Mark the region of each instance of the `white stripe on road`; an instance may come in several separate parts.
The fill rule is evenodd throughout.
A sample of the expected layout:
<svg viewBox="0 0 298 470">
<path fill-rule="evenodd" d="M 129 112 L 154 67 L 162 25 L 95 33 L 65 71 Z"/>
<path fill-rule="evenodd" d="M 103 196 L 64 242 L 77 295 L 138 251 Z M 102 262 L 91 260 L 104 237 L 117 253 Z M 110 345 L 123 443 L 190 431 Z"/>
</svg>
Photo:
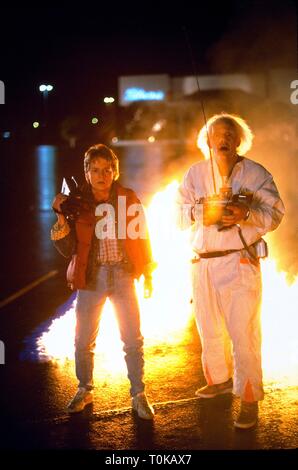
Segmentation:
<svg viewBox="0 0 298 470">
<path fill-rule="evenodd" d="M 4 306 L 13 301 L 19 297 L 23 295 L 41 283 L 47 280 L 52 277 L 56 276 L 58 272 L 57 270 L 53 270 L 48 273 L 40 277 L 31 283 L 26 286 L 0 302 L 0 308 L 4 307 Z"/>
<path fill-rule="evenodd" d="M 91 421 L 97 421 L 106 417 L 112 417 L 132 412 L 132 407 L 125 407 L 123 408 L 118 408 L 114 409 L 102 410 L 98 412 L 93 411 L 88 418 Z M 180 399 L 161 402 L 149 402 L 157 409 L 161 409 L 166 408 L 173 405 L 177 405 L 190 404 L 193 402 L 204 403 L 208 399 L 204 399 L 197 397 L 191 397 L 189 398 Z M 35 424 L 50 423 L 60 424 L 69 422 L 75 415 L 83 415 L 80 413 L 76 413 L 70 414 L 66 412 L 61 416 L 45 418 L 31 420 L 27 421 Z M 88 406 L 90 407 L 91 403 Z"/>
</svg>

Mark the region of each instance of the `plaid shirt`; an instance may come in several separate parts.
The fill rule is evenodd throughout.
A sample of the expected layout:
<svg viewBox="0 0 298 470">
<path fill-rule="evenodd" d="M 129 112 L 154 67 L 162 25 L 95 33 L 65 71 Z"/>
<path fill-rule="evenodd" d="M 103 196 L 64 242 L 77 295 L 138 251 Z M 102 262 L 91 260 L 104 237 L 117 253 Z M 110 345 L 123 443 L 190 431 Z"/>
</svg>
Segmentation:
<svg viewBox="0 0 298 470">
<path fill-rule="evenodd" d="M 99 247 L 98 260 L 100 264 L 112 264 L 117 263 L 123 260 L 124 256 L 123 257 L 123 252 L 117 239 L 113 239 L 105 238 L 106 239 L 99 240 Z"/>
<path fill-rule="evenodd" d="M 101 229 L 101 235 L 105 235 L 99 238 L 98 243 L 97 262 L 100 264 L 114 264 L 120 262 L 124 259 L 124 253 L 122 248 L 121 243 L 117 238 L 115 232 L 115 221 L 110 212 L 105 215 L 105 225 Z M 108 201 L 107 202 L 115 208 L 115 196 L 112 192 Z M 110 237 L 109 234 L 109 229 L 110 231 Z M 101 218 L 96 218 L 99 220 Z"/>
</svg>

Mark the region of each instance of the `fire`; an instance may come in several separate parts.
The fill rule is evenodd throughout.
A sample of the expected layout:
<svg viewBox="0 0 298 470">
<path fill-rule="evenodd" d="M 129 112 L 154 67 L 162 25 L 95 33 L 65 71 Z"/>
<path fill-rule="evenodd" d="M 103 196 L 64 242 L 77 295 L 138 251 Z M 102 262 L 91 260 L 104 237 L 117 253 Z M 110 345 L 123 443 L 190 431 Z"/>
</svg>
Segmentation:
<svg viewBox="0 0 298 470">
<path fill-rule="evenodd" d="M 153 346 L 162 342 L 171 343 L 180 342 L 186 333 L 185 329 L 191 318 L 191 291 L 189 275 L 189 261 L 191 253 L 188 241 L 188 234 L 174 229 L 173 213 L 171 206 L 178 183 L 174 182 L 163 191 L 155 194 L 147 211 L 147 216 L 154 258 L 158 262 L 158 266 L 153 275 L 154 295 L 149 299 L 143 299 L 143 279 L 136 283 L 142 321 L 142 332 L 145 339 L 145 346 Z M 60 361 L 74 356 L 74 336 L 75 314 L 73 305 L 63 316 L 53 321 L 48 331 L 44 332 L 37 342 L 39 353 L 41 359 L 49 358 Z M 117 325 L 113 312 L 113 307 L 109 299 L 105 305 L 102 315 L 99 335 L 97 342 L 96 353 L 101 356 L 102 366 L 116 372 L 123 371 L 125 367 L 123 359 L 122 348 Z"/>
<path fill-rule="evenodd" d="M 298 340 L 297 336 L 298 326 L 297 308 L 298 292 L 298 277 L 290 286 L 288 282 L 286 273 L 277 271 L 276 262 L 270 258 L 262 263 L 263 289 L 262 314 L 262 327 L 263 345 L 262 350 L 264 377 L 266 382 L 276 382 L 280 385 L 297 385 L 298 381 Z"/>
<path fill-rule="evenodd" d="M 145 348 L 163 343 L 174 344 L 187 340 L 187 327 L 192 317 L 191 304 L 191 286 L 189 272 L 189 260 L 192 256 L 188 241 L 189 233 L 175 228 L 172 211 L 174 196 L 178 183 L 174 182 L 154 196 L 147 210 L 147 216 L 154 257 L 158 264 L 153 276 L 154 293 L 151 299 L 143 299 L 142 278 L 136 285 L 141 312 L 142 330 L 145 340 Z M 263 286 L 262 320 L 263 342 L 263 360 L 264 378 L 267 383 L 276 382 L 284 384 L 298 384 L 298 341 L 296 337 L 298 329 L 298 320 L 295 309 L 297 304 L 298 284 L 297 278 L 290 286 L 287 282 L 285 273 L 278 272 L 274 261 L 270 259 L 262 262 Z M 37 344 L 41 358 L 50 358 L 63 363 L 63 359 L 74 357 L 74 335 L 75 317 L 73 305 L 63 316 L 53 321 L 49 330 L 40 337 Z M 100 359 L 100 368 L 115 372 L 124 372 L 125 368 L 117 324 L 113 314 L 113 305 L 107 300 L 102 316 L 96 352 Z"/>
</svg>

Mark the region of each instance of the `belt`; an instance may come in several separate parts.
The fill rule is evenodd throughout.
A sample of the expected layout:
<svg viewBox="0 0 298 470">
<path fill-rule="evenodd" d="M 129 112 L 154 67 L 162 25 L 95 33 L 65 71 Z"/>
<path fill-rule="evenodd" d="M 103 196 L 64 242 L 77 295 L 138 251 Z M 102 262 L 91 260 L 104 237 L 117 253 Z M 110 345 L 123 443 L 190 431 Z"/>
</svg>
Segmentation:
<svg viewBox="0 0 298 470">
<path fill-rule="evenodd" d="M 109 261 L 101 262 L 98 258 L 97 261 L 97 265 L 102 266 L 117 266 L 122 265 L 127 263 L 127 261 L 123 259 L 122 259 L 118 261 Z"/>
<path fill-rule="evenodd" d="M 133 266 L 127 259 L 123 259 L 118 262 L 107 262 L 103 263 L 97 262 L 97 266 L 98 268 L 103 267 L 112 267 L 121 268 L 128 272 L 129 273 L 133 273 L 134 269 L 133 270 Z"/>
<path fill-rule="evenodd" d="M 198 253 L 199 258 L 195 258 L 190 261 L 193 263 L 199 262 L 201 258 L 211 258 L 220 257 L 228 255 L 232 253 L 241 251 L 243 249 L 230 249 L 232 250 L 218 251 L 202 253 Z"/>
</svg>

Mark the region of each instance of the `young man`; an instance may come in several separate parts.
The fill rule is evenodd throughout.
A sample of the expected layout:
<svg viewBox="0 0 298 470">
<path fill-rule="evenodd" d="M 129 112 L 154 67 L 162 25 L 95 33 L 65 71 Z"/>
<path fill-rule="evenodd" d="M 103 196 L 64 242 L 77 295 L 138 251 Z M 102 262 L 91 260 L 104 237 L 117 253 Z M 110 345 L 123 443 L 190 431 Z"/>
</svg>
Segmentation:
<svg viewBox="0 0 298 470">
<path fill-rule="evenodd" d="M 250 149 L 253 136 L 245 121 L 241 117 L 225 114 L 212 116 L 199 134 L 199 145 L 208 158 L 210 151 L 212 158 L 195 164 L 188 170 L 178 192 L 179 223 L 183 229 L 193 224 L 193 239 L 192 244 L 196 255 L 192 267 L 193 296 L 196 321 L 202 344 L 202 363 L 207 385 L 197 390 L 196 395 L 206 399 L 234 391 L 241 399 L 241 410 L 233 425 L 239 428 L 250 428 L 256 423 L 258 411 L 258 401 L 263 399 L 261 356 L 261 332 L 260 325 L 261 279 L 258 251 L 265 246 L 261 237 L 278 226 L 284 214 L 284 207 L 271 174 L 259 164 L 242 156 Z M 234 379 L 232 382 L 232 360 L 230 346 L 230 339 L 233 347 L 234 371 Z"/>
<path fill-rule="evenodd" d="M 51 232 L 51 237 L 60 254 L 72 258 L 67 271 L 67 280 L 70 287 L 77 290 L 75 348 L 76 375 L 79 381 L 78 392 L 68 406 L 69 413 L 82 411 L 88 403 L 93 401 L 93 382 L 94 350 L 101 314 L 106 298 L 109 297 L 114 304 L 124 349 L 133 408 L 142 419 L 153 419 L 154 411 L 148 401 L 144 391 L 143 372 L 144 367 L 143 348 L 143 339 L 140 329 L 140 320 L 139 309 L 133 280 L 144 274 L 146 295 L 151 295 L 151 275 L 153 264 L 150 244 L 143 211 L 140 201 L 132 190 L 122 187 L 117 181 L 119 174 L 119 160 L 112 150 L 104 145 L 100 144 L 88 148 L 84 158 L 84 168 L 86 184 L 82 189 L 83 197 L 73 223 L 66 219 L 62 209 L 68 197 L 58 193 L 53 202 L 53 208 L 57 214 L 58 219 Z"/>
</svg>

